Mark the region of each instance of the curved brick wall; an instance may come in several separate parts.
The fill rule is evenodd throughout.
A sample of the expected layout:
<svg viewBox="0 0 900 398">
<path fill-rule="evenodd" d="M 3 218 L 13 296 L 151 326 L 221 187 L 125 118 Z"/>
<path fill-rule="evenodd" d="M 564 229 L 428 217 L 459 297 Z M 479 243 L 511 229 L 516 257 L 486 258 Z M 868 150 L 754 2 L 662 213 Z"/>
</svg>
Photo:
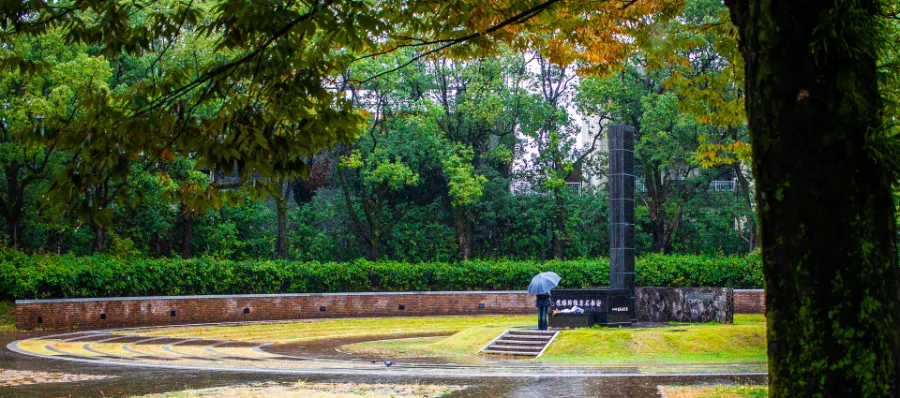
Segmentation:
<svg viewBox="0 0 900 398">
<path fill-rule="evenodd" d="M 469 292 L 418 292 L 301 294 L 137 297 L 37 300 L 16 300 L 16 325 L 19 329 L 83 327 L 90 328 L 130 327 L 204 323 L 372 316 L 522 314 L 535 312 L 534 298 L 523 291 L 473 291 Z"/>
<path fill-rule="evenodd" d="M 86 328 L 103 328 L 171 325 L 184 324 L 345 317 L 378 316 L 474 315 L 495 314 L 535 314 L 534 298 L 524 291 L 461 291 L 457 292 L 412 292 L 246 295 L 139 297 L 35 300 L 16 300 L 16 326 L 20 329 L 81 327 Z M 762 290 L 734 290 L 734 313 L 762 313 L 764 300 Z"/>
</svg>

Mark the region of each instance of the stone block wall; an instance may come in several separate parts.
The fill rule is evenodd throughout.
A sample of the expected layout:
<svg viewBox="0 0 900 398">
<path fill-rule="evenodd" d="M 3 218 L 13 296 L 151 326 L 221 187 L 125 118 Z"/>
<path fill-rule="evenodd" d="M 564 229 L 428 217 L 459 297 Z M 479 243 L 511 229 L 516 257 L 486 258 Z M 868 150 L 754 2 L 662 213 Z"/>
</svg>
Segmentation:
<svg viewBox="0 0 900 398">
<path fill-rule="evenodd" d="M 690 323 L 707 322 L 732 323 L 735 304 L 732 288 L 678 288 L 656 287 L 639 287 L 636 291 L 636 312 L 638 322 L 685 322 Z"/>
</svg>

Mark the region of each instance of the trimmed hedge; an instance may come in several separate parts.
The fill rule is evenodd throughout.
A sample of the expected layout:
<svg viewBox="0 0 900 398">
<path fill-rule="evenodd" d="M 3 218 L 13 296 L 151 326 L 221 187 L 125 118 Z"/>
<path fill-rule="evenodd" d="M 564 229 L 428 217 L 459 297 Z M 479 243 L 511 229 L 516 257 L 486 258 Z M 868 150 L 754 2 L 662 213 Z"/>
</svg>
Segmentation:
<svg viewBox="0 0 900 398">
<path fill-rule="evenodd" d="M 248 294 L 325 292 L 471 290 L 520 290 L 526 287 L 533 275 L 543 271 L 554 271 L 562 277 L 561 287 L 573 288 L 608 285 L 608 259 L 552 261 L 542 263 L 525 261 L 483 260 L 458 263 L 415 263 L 358 261 L 343 263 L 272 261 L 226 261 L 209 258 L 187 260 L 134 258 L 122 259 L 100 255 L 84 257 L 45 255 L 29 255 L 13 251 L 0 251 L 0 293 L 21 299 L 169 295 Z M 723 257 L 683 255 L 647 255 L 637 258 L 636 267 L 638 286 L 725 286 L 739 288 L 759 288 L 763 285 L 759 256 Z"/>
</svg>

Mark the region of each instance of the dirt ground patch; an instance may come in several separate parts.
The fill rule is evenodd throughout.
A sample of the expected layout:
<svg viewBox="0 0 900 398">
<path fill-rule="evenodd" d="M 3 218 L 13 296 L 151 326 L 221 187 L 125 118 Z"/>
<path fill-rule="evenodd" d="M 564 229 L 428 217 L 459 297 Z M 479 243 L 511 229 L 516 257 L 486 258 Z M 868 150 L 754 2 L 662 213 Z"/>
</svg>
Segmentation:
<svg viewBox="0 0 900 398">
<path fill-rule="evenodd" d="M 142 396 L 133 398 L 293 398 L 297 397 L 322 398 L 357 398 L 361 397 L 376 398 L 425 398 L 438 397 L 464 388 L 457 386 L 421 384 L 360 384 L 338 383 L 310 383 L 301 381 L 293 384 L 279 383 L 275 382 L 174 392 Z"/>
<path fill-rule="evenodd" d="M 18 370 L 0 369 L 0 387 L 9 387 L 34 384 L 70 382 L 107 379 L 114 376 L 74 374 L 63 373 L 45 372 Z"/>
</svg>

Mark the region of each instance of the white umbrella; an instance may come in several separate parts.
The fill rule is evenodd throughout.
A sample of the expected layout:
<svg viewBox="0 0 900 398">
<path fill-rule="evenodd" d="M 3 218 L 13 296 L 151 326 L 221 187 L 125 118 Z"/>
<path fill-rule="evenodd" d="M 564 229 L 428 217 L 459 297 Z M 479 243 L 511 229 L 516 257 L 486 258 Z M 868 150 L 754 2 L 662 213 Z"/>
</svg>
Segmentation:
<svg viewBox="0 0 900 398">
<path fill-rule="evenodd" d="M 561 279 L 560 276 L 553 272 L 543 272 L 533 277 L 533 278 L 527 289 L 529 293 L 533 295 L 544 294 L 548 294 L 553 288 L 557 287 Z"/>
</svg>

